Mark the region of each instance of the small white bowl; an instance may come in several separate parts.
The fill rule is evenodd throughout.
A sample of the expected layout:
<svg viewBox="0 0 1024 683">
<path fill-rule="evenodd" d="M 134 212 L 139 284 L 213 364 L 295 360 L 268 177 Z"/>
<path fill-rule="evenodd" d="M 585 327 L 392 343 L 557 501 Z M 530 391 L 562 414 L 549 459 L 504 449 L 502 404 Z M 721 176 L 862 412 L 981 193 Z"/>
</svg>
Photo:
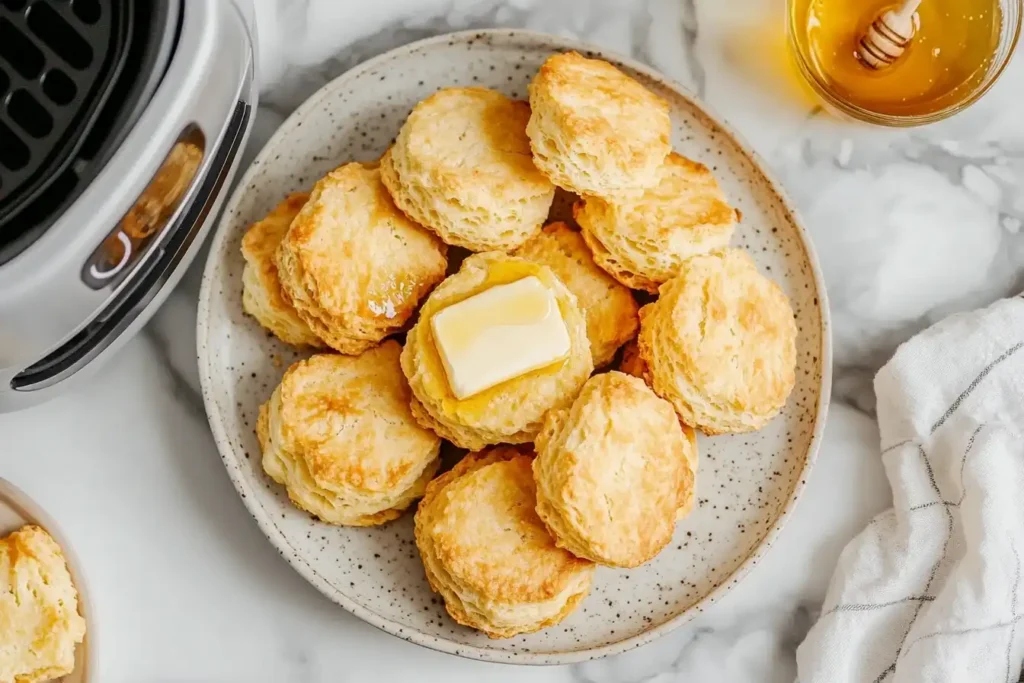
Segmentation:
<svg viewBox="0 0 1024 683">
<path fill-rule="evenodd" d="M 50 534 L 61 548 L 73 581 L 78 593 L 78 604 L 79 612 L 86 621 L 86 634 L 84 640 L 76 647 L 74 672 L 56 680 L 63 683 L 86 683 L 90 682 L 91 663 L 94 657 L 96 639 L 95 632 L 95 625 L 80 564 L 66 537 L 51 517 L 25 493 L 3 478 L 0 478 L 0 536 L 4 536 L 28 524 L 40 526 Z"/>
</svg>

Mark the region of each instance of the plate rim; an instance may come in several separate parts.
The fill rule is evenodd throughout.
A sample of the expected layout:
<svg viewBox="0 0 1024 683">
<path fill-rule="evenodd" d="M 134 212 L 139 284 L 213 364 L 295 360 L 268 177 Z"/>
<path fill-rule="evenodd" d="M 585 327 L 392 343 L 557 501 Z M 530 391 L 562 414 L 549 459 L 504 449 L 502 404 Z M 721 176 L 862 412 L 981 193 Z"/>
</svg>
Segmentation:
<svg viewBox="0 0 1024 683">
<path fill-rule="evenodd" d="M 356 64 L 316 90 L 282 122 L 254 158 L 238 182 L 217 221 L 203 269 L 196 321 L 197 357 L 204 407 L 217 449 L 234 488 L 263 534 L 294 570 L 330 600 L 367 623 L 387 633 L 426 648 L 474 660 L 518 665 L 550 665 L 579 663 L 621 653 L 645 645 L 687 623 L 727 593 L 757 565 L 785 527 L 803 493 L 822 440 L 831 396 L 832 374 L 832 344 L 830 311 L 824 279 L 813 243 L 790 197 L 766 161 L 723 117 L 683 85 L 643 62 L 587 42 L 542 32 L 516 28 L 489 28 L 464 30 L 440 34 L 403 44 Z M 278 137 L 315 107 L 337 81 L 371 69 L 399 54 L 451 41 L 479 40 L 491 36 L 548 42 L 554 50 L 575 50 L 616 62 L 675 92 L 716 126 L 739 148 L 765 180 L 794 226 L 805 253 L 818 294 L 821 376 L 814 424 L 803 466 L 789 495 L 763 538 L 731 574 L 697 603 L 659 625 L 618 641 L 580 650 L 544 653 L 494 649 L 461 643 L 423 632 L 381 615 L 356 602 L 337 589 L 297 553 L 263 507 L 248 492 L 227 458 L 234 452 L 210 386 L 212 382 L 208 338 L 213 275 L 220 262 L 216 257 L 228 236 L 226 218 L 235 213 L 260 166 L 253 164 Z"/>
</svg>

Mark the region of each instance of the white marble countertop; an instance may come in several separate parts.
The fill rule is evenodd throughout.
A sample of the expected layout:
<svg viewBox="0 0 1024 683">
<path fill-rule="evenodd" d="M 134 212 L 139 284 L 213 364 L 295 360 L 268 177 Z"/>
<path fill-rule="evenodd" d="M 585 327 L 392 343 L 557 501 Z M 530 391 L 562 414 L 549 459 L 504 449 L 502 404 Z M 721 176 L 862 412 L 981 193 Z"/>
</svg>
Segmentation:
<svg viewBox="0 0 1024 683">
<path fill-rule="evenodd" d="M 378 680 L 511 681 L 793 681 L 794 649 L 814 619 L 839 550 L 873 514 L 889 504 L 889 492 L 879 461 L 870 377 L 901 340 L 940 316 L 1021 290 L 1024 269 L 1024 56 L 1018 56 L 992 92 L 968 112 L 943 124 L 903 131 L 888 131 L 836 121 L 801 92 L 785 60 L 781 0 L 378 0 L 258 0 L 263 99 L 249 151 L 253 155 L 288 112 L 329 79 L 369 56 L 420 37 L 474 26 L 519 26 L 581 38 L 646 61 L 690 87 L 746 136 L 783 180 L 813 234 L 829 288 L 835 325 L 836 390 L 822 449 L 803 500 L 771 552 L 740 586 L 699 618 L 647 647 L 613 658 L 576 666 L 532 669 L 467 661 L 420 648 L 373 629 L 323 598 L 280 559 L 252 522 L 226 476 L 206 424 L 195 367 L 194 328 L 199 262 L 151 324 L 90 383 L 48 404 L 0 419 L 0 473 L 27 491 L 63 524 L 85 566 L 98 621 L 100 679 L 106 683 Z"/>
</svg>

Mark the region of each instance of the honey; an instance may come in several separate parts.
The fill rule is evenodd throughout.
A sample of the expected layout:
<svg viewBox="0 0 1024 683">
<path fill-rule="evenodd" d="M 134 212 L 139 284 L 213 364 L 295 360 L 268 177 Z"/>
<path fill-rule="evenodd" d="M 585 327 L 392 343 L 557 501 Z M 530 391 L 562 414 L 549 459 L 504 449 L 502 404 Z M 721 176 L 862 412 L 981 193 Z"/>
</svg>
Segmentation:
<svg viewBox="0 0 1024 683">
<path fill-rule="evenodd" d="M 794 45 L 805 68 L 810 69 L 814 80 L 834 98 L 852 107 L 883 115 L 898 117 L 925 116 L 944 110 L 972 96 L 986 79 L 999 46 L 1003 19 L 999 0 L 923 0 L 917 12 L 917 32 L 904 53 L 892 66 L 876 71 L 861 63 L 857 56 L 857 43 L 873 20 L 888 9 L 895 9 L 900 3 L 893 0 L 790 0 L 790 19 Z"/>
</svg>

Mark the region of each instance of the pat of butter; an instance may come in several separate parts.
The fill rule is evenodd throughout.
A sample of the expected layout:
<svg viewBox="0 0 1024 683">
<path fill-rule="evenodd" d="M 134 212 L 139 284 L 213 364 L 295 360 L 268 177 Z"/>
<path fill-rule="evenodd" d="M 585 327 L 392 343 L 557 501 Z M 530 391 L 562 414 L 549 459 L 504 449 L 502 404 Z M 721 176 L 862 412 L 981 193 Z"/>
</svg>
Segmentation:
<svg viewBox="0 0 1024 683">
<path fill-rule="evenodd" d="M 431 324 L 435 343 L 442 360 L 452 392 L 459 399 L 464 399 L 500 383 L 554 363 L 567 357 L 571 346 L 570 337 L 553 292 L 533 275 L 511 283 L 495 286 L 442 310 L 432 317 Z"/>
</svg>

